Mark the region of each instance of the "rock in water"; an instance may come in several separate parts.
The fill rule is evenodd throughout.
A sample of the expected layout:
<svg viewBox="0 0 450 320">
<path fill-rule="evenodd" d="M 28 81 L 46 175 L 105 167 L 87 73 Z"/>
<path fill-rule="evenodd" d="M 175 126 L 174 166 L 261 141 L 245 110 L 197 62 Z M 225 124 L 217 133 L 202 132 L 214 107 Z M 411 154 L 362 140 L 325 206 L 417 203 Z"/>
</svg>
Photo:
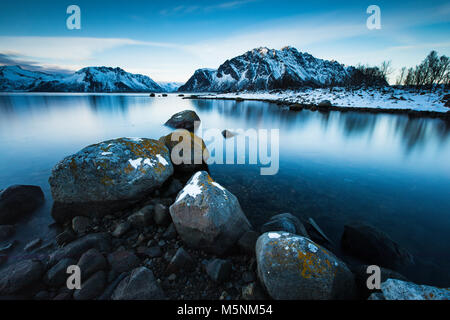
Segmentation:
<svg viewBox="0 0 450 320">
<path fill-rule="evenodd" d="M 12 265 L 8 267 L 0 272 L 0 295 L 9 295 L 14 294 L 30 286 L 36 282 L 40 280 L 44 272 L 44 267 L 40 261 L 36 260 L 23 260 Z"/>
<path fill-rule="evenodd" d="M 24 216 L 31 213 L 41 206 L 44 202 L 44 195 L 40 187 L 27 185 L 13 185 L 0 192 L 0 224 L 14 223 Z"/>
<path fill-rule="evenodd" d="M 344 232 L 341 241 L 342 248 L 348 253 L 370 264 L 374 264 L 379 266 L 397 270 L 403 266 L 407 266 L 414 262 L 410 253 L 405 249 L 401 247 L 391 239 L 387 235 L 375 228 L 370 226 L 358 223 L 359 224 L 348 225 L 344 226 Z"/>
<path fill-rule="evenodd" d="M 160 138 L 159 140 L 166 145 L 170 152 L 172 162 L 176 170 L 183 172 L 193 172 L 202 170 L 206 167 L 206 163 L 209 158 L 209 152 L 203 140 L 193 133 L 186 130 L 177 130 L 168 135 Z"/>
<path fill-rule="evenodd" d="M 55 203 L 52 214 L 56 222 L 64 222 L 70 219 L 75 215 L 94 216 L 102 216 L 114 210 L 120 210 L 147 196 L 150 192 L 161 186 L 173 173 L 173 168 L 170 158 L 169 151 L 163 143 L 155 140 L 140 138 L 122 138 L 103 142 L 89 146 L 75 154 L 65 158 L 54 167 L 49 182 Z"/>
<path fill-rule="evenodd" d="M 150 270 L 145 267 L 140 267 L 133 270 L 130 275 L 125 278 L 119 283 L 112 296 L 112 300 L 161 300 L 165 298 L 164 293 L 156 280 L 151 270 Z"/>
<path fill-rule="evenodd" d="M 271 297 L 277 300 L 317 300 L 350 299 L 355 297 L 355 285 L 353 275 L 344 263 L 328 251 L 305 237 L 283 232 L 270 232 L 262 235 L 258 240 L 256 246 L 256 253 L 258 268 L 258 275 L 262 283 Z"/>
<path fill-rule="evenodd" d="M 194 132 L 194 130 L 198 128 L 196 127 L 195 126 L 197 121 L 199 127 L 200 123 L 200 119 L 198 115 L 197 115 L 195 111 L 187 110 L 184 111 L 180 112 L 173 115 L 165 124 L 166 126 L 177 129 L 185 129 Z"/>
<path fill-rule="evenodd" d="M 385 300 L 450 300 L 450 288 L 441 289 L 436 287 L 423 285 L 419 285 L 409 282 L 399 280 L 395 279 L 389 279 L 381 284 L 381 289 L 383 296 Z"/>
<path fill-rule="evenodd" d="M 299 235 L 306 237 L 309 237 L 307 232 L 304 226 L 300 220 L 296 217 L 289 213 L 282 213 L 284 214 L 279 214 L 272 217 L 269 222 L 268 222 L 261 227 L 261 232 L 264 233 L 271 231 L 283 231 Z"/>
<path fill-rule="evenodd" d="M 191 247 L 204 250 L 211 253 L 220 255 L 224 253 L 233 246 L 246 231 L 250 230 L 251 226 L 242 210 L 238 201 L 234 195 L 217 183 L 213 181 L 207 172 L 202 171 L 196 173 L 188 182 L 184 188 L 178 195 L 176 201 L 170 208 L 170 212 L 174 224 L 178 233 L 184 242 Z"/>
</svg>

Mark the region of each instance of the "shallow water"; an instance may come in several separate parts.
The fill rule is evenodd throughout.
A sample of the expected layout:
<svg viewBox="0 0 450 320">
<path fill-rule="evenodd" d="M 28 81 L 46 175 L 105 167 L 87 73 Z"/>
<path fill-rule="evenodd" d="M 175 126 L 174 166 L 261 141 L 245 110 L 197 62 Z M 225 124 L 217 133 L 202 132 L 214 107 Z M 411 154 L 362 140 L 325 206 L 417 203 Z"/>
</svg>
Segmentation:
<svg viewBox="0 0 450 320">
<path fill-rule="evenodd" d="M 33 184 L 42 186 L 47 199 L 45 206 L 21 223 L 16 237 L 20 240 L 17 252 L 30 240 L 40 237 L 47 238 L 54 236 L 54 232 L 49 226 L 52 221 L 50 216 L 51 198 L 47 181 L 53 166 L 64 157 L 96 142 L 119 137 L 142 137 L 157 138 L 171 131 L 162 125 L 173 113 L 186 109 L 196 110 L 202 120 L 202 129 L 280 129 L 280 170 L 276 176 L 261 176 L 259 165 L 213 165 L 209 168 L 214 178 L 236 195 L 253 225 L 258 226 L 274 214 L 289 212 L 302 217 L 313 217 L 329 237 L 338 243 L 345 223 L 360 220 L 378 227 L 411 252 L 419 263 L 411 270 L 405 271 L 410 280 L 449 287 L 450 281 L 450 124 L 438 119 L 411 119 L 402 115 L 303 111 L 292 112 L 269 103 L 208 100 L 184 100 L 176 96 L 150 98 L 146 95 L 27 94 L 0 94 L 0 190 L 12 184 Z"/>
</svg>

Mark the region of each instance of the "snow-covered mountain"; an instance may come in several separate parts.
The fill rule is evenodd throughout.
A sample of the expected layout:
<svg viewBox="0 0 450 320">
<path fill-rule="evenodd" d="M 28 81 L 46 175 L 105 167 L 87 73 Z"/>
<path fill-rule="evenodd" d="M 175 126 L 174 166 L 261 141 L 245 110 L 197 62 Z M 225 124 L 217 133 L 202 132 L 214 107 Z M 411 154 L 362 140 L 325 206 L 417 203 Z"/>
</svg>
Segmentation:
<svg viewBox="0 0 450 320">
<path fill-rule="evenodd" d="M 163 92 L 164 90 L 157 83 L 147 76 L 129 73 L 120 68 L 98 67 L 90 67 L 84 68 L 72 74 L 66 75 L 59 75 L 28 71 L 16 66 L 5 66 L 0 68 L 0 91 L 23 91 L 46 92 Z"/>
<path fill-rule="evenodd" d="M 158 85 L 166 92 L 175 92 L 177 91 L 179 87 L 180 87 L 185 83 L 175 82 L 158 82 Z"/>
<path fill-rule="evenodd" d="M 205 69 L 197 70 L 184 86 L 179 87 L 179 91 L 196 92 L 203 92 L 207 91 L 220 92 L 247 90 L 262 90 L 296 88 L 304 86 L 315 86 L 319 87 L 334 84 L 342 84 L 350 78 L 354 68 L 345 66 L 335 61 L 318 59 L 307 53 L 302 53 L 291 47 L 286 47 L 281 50 L 274 50 L 263 47 L 249 51 L 242 55 L 226 61 L 217 70 Z"/>
</svg>

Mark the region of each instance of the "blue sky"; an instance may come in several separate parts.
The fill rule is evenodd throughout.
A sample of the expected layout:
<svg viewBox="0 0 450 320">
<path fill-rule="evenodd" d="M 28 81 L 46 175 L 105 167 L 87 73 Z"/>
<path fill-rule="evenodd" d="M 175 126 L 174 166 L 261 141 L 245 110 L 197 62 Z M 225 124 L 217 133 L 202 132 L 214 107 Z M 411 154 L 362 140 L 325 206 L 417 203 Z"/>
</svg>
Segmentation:
<svg viewBox="0 0 450 320">
<path fill-rule="evenodd" d="M 36 69 L 49 70 L 76 70 L 86 66 L 104 65 L 113 67 L 118 66 L 130 72 L 145 74 L 158 81 L 186 81 L 197 68 L 216 68 L 226 60 L 256 47 L 264 46 L 277 49 L 290 45 L 324 59 L 333 59 L 345 64 L 365 63 L 372 65 L 380 64 L 384 60 L 391 60 L 395 68 L 417 65 L 432 48 L 443 54 L 450 55 L 450 3 L 446 1 L 326 1 L 246 0 L 140 1 L 136 0 L 118 1 L 73 1 L 1 0 L 0 5 L 0 64 L 18 64 Z M 66 8 L 74 3 L 81 8 L 81 30 L 67 30 L 66 25 Z M 369 30 L 366 26 L 367 6 L 377 4 L 381 9 L 382 30 Z"/>
</svg>

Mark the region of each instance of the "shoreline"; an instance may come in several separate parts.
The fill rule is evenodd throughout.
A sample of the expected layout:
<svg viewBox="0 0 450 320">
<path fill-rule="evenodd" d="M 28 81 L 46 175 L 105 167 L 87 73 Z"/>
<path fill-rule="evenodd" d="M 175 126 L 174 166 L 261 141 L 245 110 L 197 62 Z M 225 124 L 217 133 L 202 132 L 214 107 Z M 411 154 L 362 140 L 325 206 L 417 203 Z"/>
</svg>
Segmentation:
<svg viewBox="0 0 450 320">
<path fill-rule="evenodd" d="M 312 111 L 327 112 L 335 111 L 344 112 L 355 112 L 377 114 L 381 113 L 390 114 L 406 115 L 412 117 L 434 118 L 438 118 L 446 121 L 450 121 L 450 109 L 446 112 L 428 111 L 424 110 L 385 108 L 358 107 L 326 106 L 319 106 L 319 104 L 304 104 L 287 101 L 279 99 L 250 98 L 234 97 L 203 96 L 195 95 L 186 96 L 181 99 L 190 100 L 221 100 L 241 102 L 246 101 L 255 101 L 276 104 L 279 106 L 288 106 L 290 111 L 298 112 L 304 110 L 304 109 Z"/>
</svg>

